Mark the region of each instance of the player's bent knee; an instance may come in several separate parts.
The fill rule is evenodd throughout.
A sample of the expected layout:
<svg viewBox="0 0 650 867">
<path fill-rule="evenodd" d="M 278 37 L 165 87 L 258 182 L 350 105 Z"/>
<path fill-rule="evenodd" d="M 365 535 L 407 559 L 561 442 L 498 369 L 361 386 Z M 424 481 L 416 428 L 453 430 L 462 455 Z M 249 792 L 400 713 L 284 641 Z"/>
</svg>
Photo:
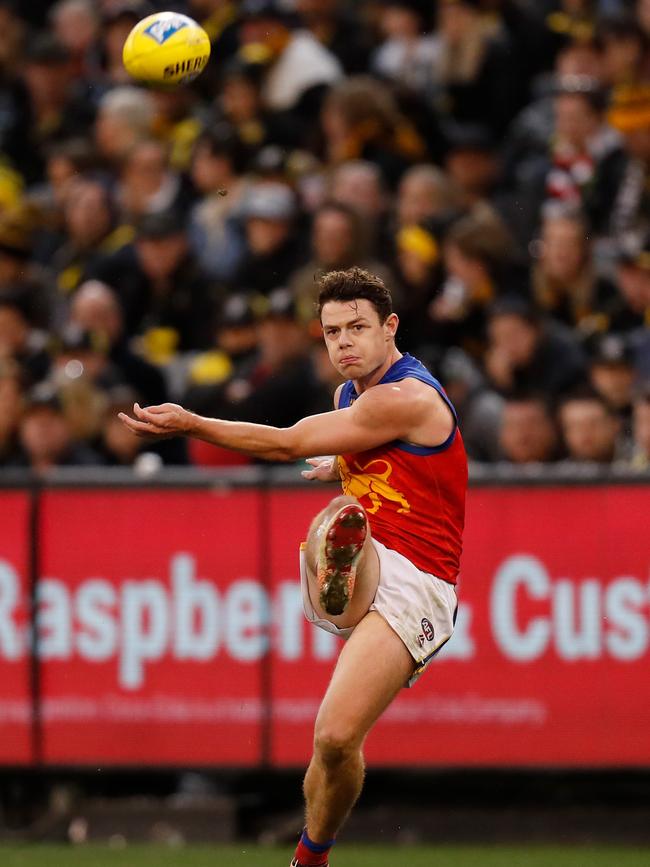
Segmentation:
<svg viewBox="0 0 650 867">
<path fill-rule="evenodd" d="M 314 754 L 319 761 L 327 767 L 333 769 L 343 764 L 359 752 L 361 745 L 361 740 L 356 733 L 340 728 L 323 729 L 315 732 L 314 743 Z"/>
</svg>

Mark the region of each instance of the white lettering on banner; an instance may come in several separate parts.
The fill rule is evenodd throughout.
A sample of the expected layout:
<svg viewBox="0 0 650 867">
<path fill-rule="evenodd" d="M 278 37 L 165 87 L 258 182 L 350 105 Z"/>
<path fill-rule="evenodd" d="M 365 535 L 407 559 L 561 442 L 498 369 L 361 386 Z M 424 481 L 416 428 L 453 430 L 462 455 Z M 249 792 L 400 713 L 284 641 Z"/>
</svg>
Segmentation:
<svg viewBox="0 0 650 867">
<path fill-rule="evenodd" d="M 56 578 L 43 578 L 38 585 L 36 622 L 39 652 L 44 660 L 67 660 L 75 656 L 92 663 L 116 661 L 119 687 L 137 691 L 145 681 L 148 666 L 164 659 L 209 661 L 221 653 L 240 663 L 256 663 L 268 649 L 271 636 L 278 659 L 284 663 L 308 657 L 315 661 L 333 660 L 341 645 L 333 635 L 304 623 L 300 585 L 294 580 L 279 581 L 271 597 L 259 580 L 241 576 L 222 589 L 211 579 L 196 577 L 196 559 L 188 552 L 179 552 L 170 559 L 168 581 L 154 578 L 113 581 L 98 577 L 87 578 L 74 587 Z M 524 553 L 505 558 L 494 573 L 489 600 L 490 625 L 496 646 L 506 658 L 524 664 L 554 652 L 565 663 L 609 657 L 622 662 L 635 662 L 650 650 L 650 587 L 634 577 L 624 576 L 607 582 L 591 577 L 580 581 L 564 577 L 553 580 L 541 559 Z M 0 660 L 16 661 L 27 654 L 19 575 L 11 564 L 0 559 Z M 440 662 L 473 659 L 478 652 L 472 626 L 477 603 L 462 602 L 454 636 L 440 654 Z"/>
<path fill-rule="evenodd" d="M 171 559 L 171 574 L 175 603 L 174 634 L 175 656 L 180 659 L 209 660 L 216 654 L 219 640 L 218 601 L 216 590 L 210 582 L 204 580 L 194 581 L 194 559 L 188 554 L 179 554 Z"/>
<path fill-rule="evenodd" d="M 517 555 L 507 559 L 495 573 L 490 602 L 492 630 L 499 649 L 510 659 L 521 662 L 539 659 L 553 646 L 558 656 L 565 661 L 602 658 L 606 654 L 619 661 L 634 661 L 647 652 L 650 639 L 648 611 L 650 607 L 650 589 L 634 578 L 626 577 L 616 578 L 605 587 L 594 578 L 579 582 L 562 579 L 552 582 L 542 562 L 533 556 Z M 518 593 L 524 593 L 529 599 L 547 603 L 548 612 L 531 616 L 525 626 L 518 623 Z"/>
<path fill-rule="evenodd" d="M 142 685 L 144 678 L 144 662 L 158 660 L 164 655 L 169 634 L 168 599 L 163 584 L 152 579 L 141 581 L 126 581 L 123 586 L 122 595 L 122 653 L 120 657 L 120 682 L 127 688 L 133 689 Z"/>
<path fill-rule="evenodd" d="M 5 561 L 0 561 L 0 656 L 10 660 L 18 659 L 21 655 L 22 649 L 19 631 L 14 619 L 15 611 L 18 604 L 18 577 L 11 565 Z"/>
<path fill-rule="evenodd" d="M 531 660 L 539 656 L 544 652 L 550 636 L 550 623 L 541 617 L 531 618 L 525 631 L 519 630 L 517 622 L 517 592 L 521 589 L 525 590 L 532 599 L 547 599 L 550 592 L 550 580 L 541 562 L 534 557 L 521 555 L 508 558 L 495 574 L 491 597 L 490 610 L 492 629 L 495 640 L 505 655 L 512 659 L 523 662 Z"/>
<path fill-rule="evenodd" d="M 101 662 L 109 659 L 115 654 L 117 642 L 116 622 L 109 612 L 116 606 L 116 589 L 107 581 L 100 579 L 90 579 L 78 589 L 76 611 L 81 629 L 77 637 L 77 647 L 81 656 L 93 661 Z"/>
</svg>

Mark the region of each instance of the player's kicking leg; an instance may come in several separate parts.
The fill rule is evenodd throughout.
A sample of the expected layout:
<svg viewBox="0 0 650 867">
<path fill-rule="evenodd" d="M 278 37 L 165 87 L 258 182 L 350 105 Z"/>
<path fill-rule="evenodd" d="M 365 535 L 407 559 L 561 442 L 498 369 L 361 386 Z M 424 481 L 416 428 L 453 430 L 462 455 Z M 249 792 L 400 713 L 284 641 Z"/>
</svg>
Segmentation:
<svg viewBox="0 0 650 867">
<path fill-rule="evenodd" d="M 379 578 L 379 560 L 371 541 L 367 517 L 363 508 L 356 499 L 346 496 L 338 496 L 313 520 L 307 539 L 305 552 L 309 593 L 312 604 L 319 617 L 329 620 L 339 627 L 355 626 L 367 612 L 374 598 Z"/>
<path fill-rule="evenodd" d="M 362 746 L 367 733 L 413 673 L 415 663 L 402 641 L 377 612 L 370 612 L 359 623 L 341 652 L 330 683 L 318 713 L 315 727 L 314 752 L 304 782 L 306 806 L 306 825 L 293 862 L 294 867 L 326 867 L 330 848 L 339 829 L 348 815 L 362 788 L 364 773 Z"/>
</svg>

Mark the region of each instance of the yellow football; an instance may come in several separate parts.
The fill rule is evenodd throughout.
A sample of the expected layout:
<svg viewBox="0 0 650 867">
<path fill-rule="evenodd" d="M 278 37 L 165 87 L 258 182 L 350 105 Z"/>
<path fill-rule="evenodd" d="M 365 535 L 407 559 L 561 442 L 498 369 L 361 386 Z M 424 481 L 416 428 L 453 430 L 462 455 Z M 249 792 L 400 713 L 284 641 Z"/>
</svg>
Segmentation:
<svg viewBox="0 0 650 867">
<path fill-rule="evenodd" d="M 173 86 L 190 81 L 198 76 L 206 66 L 210 56 L 211 46 L 208 35 L 198 23 L 188 16 L 168 11 L 153 14 L 139 21 L 130 32 L 123 47 L 123 62 L 126 70 L 136 81 L 159 86 Z"/>
</svg>

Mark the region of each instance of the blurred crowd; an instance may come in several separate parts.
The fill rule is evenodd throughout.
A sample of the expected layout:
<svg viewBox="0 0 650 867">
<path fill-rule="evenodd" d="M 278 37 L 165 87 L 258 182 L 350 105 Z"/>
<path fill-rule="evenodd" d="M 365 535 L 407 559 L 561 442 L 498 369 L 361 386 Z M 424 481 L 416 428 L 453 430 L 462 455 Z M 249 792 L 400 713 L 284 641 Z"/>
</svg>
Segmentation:
<svg viewBox="0 0 650 867">
<path fill-rule="evenodd" d="M 314 307 L 318 274 L 357 264 L 385 278 L 401 321 L 397 346 L 421 358 L 444 383 L 458 409 L 470 457 L 475 461 L 531 464 L 564 461 L 650 468 L 650 0 L 189 0 L 156 4 L 139 0 L 0 0 L 0 467 L 30 467 L 38 472 L 61 465 L 227 464 L 245 459 L 200 443 L 169 440 L 154 446 L 132 436 L 115 417 L 118 410 L 171 400 L 208 415 L 287 427 L 308 413 L 328 411 L 338 379 L 326 356 Z M 210 64 L 196 82 L 173 90 L 147 89 L 128 79 L 120 58 L 125 37 L 138 19 L 161 8 L 186 12 L 202 23 L 213 41 Z"/>
</svg>

